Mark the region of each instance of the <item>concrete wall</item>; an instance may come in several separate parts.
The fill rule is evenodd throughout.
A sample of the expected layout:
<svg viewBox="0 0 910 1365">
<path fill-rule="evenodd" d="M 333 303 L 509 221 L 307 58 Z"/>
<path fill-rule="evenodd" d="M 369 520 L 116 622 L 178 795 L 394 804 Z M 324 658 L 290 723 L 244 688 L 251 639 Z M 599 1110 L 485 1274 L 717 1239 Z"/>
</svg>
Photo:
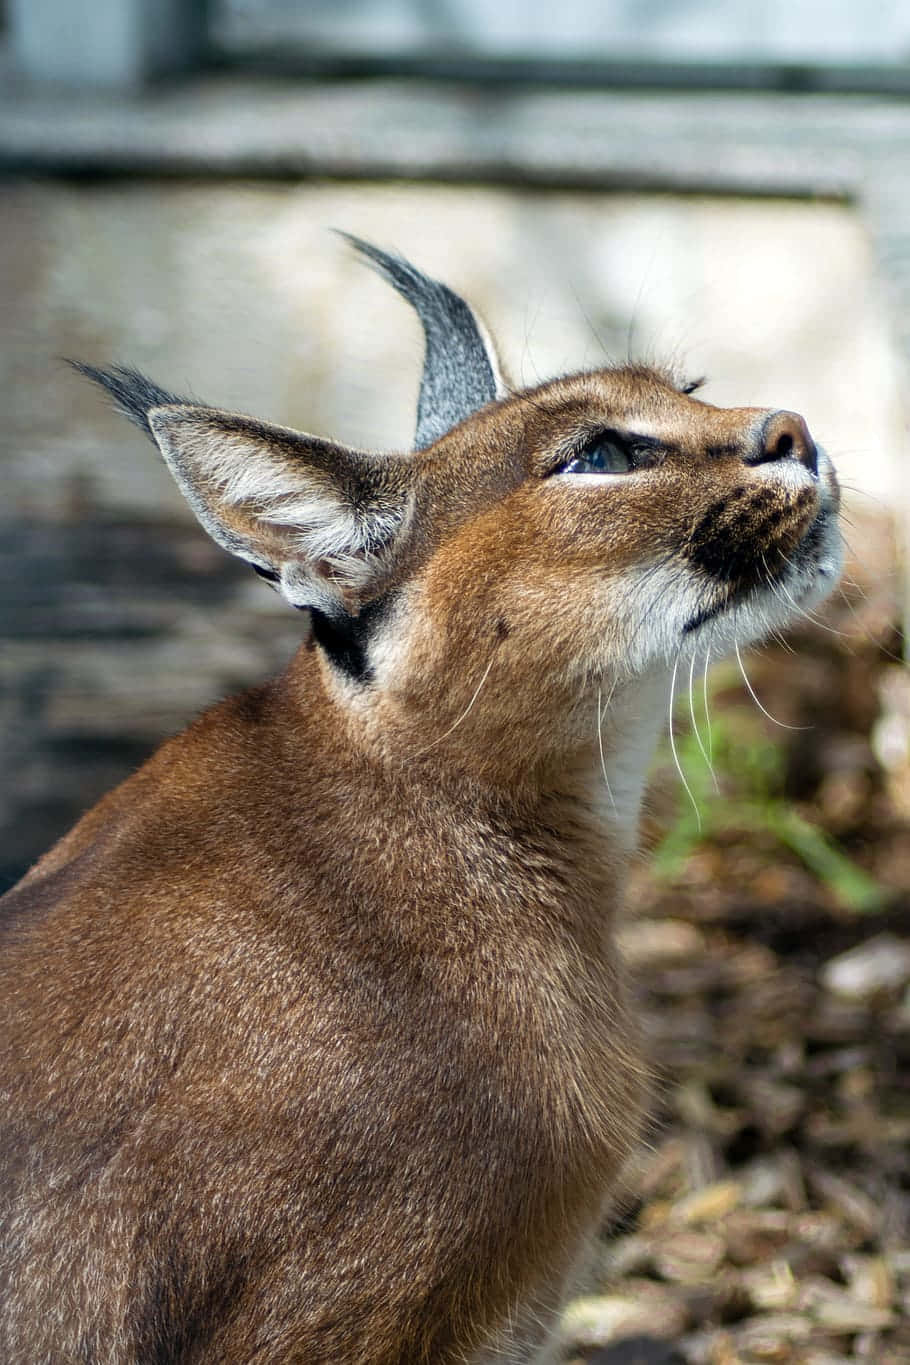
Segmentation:
<svg viewBox="0 0 910 1365">
<path fill-rule="evenodd" d="M 709 377 L 709 401 L 788 406 L 803 411 L 821 441 L 837 455 L 849 481 L 880 497 L 897 487 L 903 434 L 897 366 L 863 227 L 849 208 L 839 205 L 398 185 L 161 184 L 8 184 L 0 188 L 4 232 L 0 245 L 6 315 L 0 349 L 4 418 L 0 439 L 0 466 L 10 502 L 42 516 L 56 516 L 75 495 L 107 511 L 183 516 L 183 502 L 141 438 L 106 411 L 93 391 L 60 364 L 59 356 L 123 360 L 144 368 L 166 387 L 357 443 L 388 448 L 410 443 L 421 353 L 419 327 L 407 307 L 329 231 L 338 226 L 400 250 L 468 296 L 487 318 L 516 383 L 632 357 L 654 358 Z"/>
<path fill-rule="evenodd" d="M 139 85 L 149 79 L 182 70 L 198 62 L 203 50 L 206 26 L 203 0 L 7 0 L 9 41 L 17 70 L 28 78 L 63 85 L 114 89 Z"/>
<path fill-rule="evenodd" d="M 217 0 L 212 9 L 216 31 L 236 47 L 259 41 L 296 41 L 336 50 L 387 51 L 456 46 L 473 53 L 515 53 L 594 58 L 646 57 L 674 61 L 700 59 L 805 61 L 809 60 L 898 61 L 910 52 L 910 13 L 900 0 L 869 0 L 862 6 L 851 0 L 729 0 L 722 6 L 707 0 L 565 0 L 557 7 L 545 0 L 461 0 L 456 4 L 431 3 L 426 0 L 350 0 L 343 6 L 329 0 Z"/>
</svg>

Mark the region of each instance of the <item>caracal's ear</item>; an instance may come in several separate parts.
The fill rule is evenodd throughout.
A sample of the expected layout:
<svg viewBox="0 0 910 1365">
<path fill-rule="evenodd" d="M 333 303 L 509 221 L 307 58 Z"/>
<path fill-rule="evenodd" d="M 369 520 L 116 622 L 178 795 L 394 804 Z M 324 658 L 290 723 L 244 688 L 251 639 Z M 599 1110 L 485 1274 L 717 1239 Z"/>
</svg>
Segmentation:
<svg viewBox="0 0 910 1365">
<path fill-rule="evenodd" d="M 419 396 L 415 448 L 423 450 L 484 405 L 506 395 L 507 388 L 492 341 L 470 306 L 447 286 L 427 276 L 402 257 L 391 254 L 349 233 L 339 232 L 416 310 L 423 328 L 425 340 L 424 366 Z"/>
<path fill-rule="evenodd" d="M 179 399 L 124 366 L 105 370 L 80 364 L 75 367 L 107 389 L 121 410 L 154 439 L 194 512 L 214 540 L 274 583 L 293 606 L 353 614 L 380 591 L 405 541 L 413 501 L 414 457 L 376 455 L 349 449 L 309 435 Z"/>
</svg>

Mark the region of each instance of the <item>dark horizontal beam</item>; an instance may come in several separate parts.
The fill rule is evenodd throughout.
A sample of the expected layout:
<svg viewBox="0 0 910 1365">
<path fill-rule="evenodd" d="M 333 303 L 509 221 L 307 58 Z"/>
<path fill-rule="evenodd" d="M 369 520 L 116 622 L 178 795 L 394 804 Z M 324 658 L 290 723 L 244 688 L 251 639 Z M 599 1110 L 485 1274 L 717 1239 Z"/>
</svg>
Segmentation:
<svg viewBox="0 0 910 1365">
<path fill-rule="evenodd" d="M 236 73 L 354 79 L 401 77 L 462 82 L 484 86 L 573 88 L 577 89 L 780 92 L 803 94 L 823 93 L 910 96 L 910 63 L 855 63 L 767 61 L 674 61 L 637 57 L 604 59 L 542 57 L 530 54 L 490 55 L 464 50 L 439 50 L 428 48 L 408 53 L 382 54 L 353 50 L 313 49 L 291 39 L 281 44 L 247 42 L 241 47 L 210 44 L 208 67 L 228 69 Z"/>
</svg>

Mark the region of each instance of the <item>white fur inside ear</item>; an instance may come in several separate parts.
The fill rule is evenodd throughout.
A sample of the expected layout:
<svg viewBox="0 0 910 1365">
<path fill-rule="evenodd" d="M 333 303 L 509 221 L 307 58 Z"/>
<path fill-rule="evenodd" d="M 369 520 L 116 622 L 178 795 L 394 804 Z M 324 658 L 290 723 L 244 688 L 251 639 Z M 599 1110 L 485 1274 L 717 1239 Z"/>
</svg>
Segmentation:
<svg viewBox="0 0 910 1365">
<path fill-rule="evenodd" d="M 269 525 L 292 530 L 289 542 L 305 554 L 317 558 L 362 551 L 367 538 L 360 518 L 337 487 L 323 473 L 276 463 L 267 450 L 253 443 L 233 440 L 229 448 L 215 451 L 209 461 L 209 477 L 220 486 L 220 494 L 227 507 L 248 506 L 254 516 Z"/>
<path fill-rule="evenodd" d="M 267 426 L 250 432 L 247 419 L 195 409 L 162 408 L 150 413 L 150 425 L 175 478 L 203 525 L 228 551 L 279 573 L 282 594 L 296 606 L 311 605 L 328 593 L 357 592 L 387 566 L 412 512 L 413 500 L 381 464 L 381 458 L 343 449 L 315 438 L 275 429 L 274 440 Z"/>
<path fill-rule="evenodd" d="M 291 545 L 308 559 L 321 562 L 330 573 L 354 586 L 362 586 L 388 561 L 394 544 L 410 521 L 412 510 L 411 499 L 401 507 L 367 508 L 358 515 L 345 503 L 330 497 L 311 497 L 288 500 L 277 507 L 264 509 L 262 515 L 269 524 L 289 528 Z"/>
<path fill-rule="evenodd" d="M 352 572 L 347 559 L 375 555 L 400 529 L 405 516 L 405 507 L 366 508 L 356 512 L 339 487 L 334 486 L 322 471 L 308 471 L 305 466 L 290 469 L 274 463 L 268 452 L 248 442 L 233 442 L 229 452 L 220 451 L 210 464 L 211 477 L 221 484 L 223 501 L 230 506 L 248 504 L 256 516 L 268 525 L 290 530 L 289 545 L 310 558 L 328 561 L 343 576 Z M 352 576 L 358 578 L 368 576 L 355 571 Z"/>
<path fill-rule="evenodd" d="M 315 557 L 325 557 L 340 552 L 356 552 L 364 548 L 365 536 L 361 520 L 352 509 L 333 496 L 310 496 L 292 497 L 275 505 L 266 504 L 260 508 L 263 519 L 271 525 L 292 528 L 292 539 L 304 552 Z"/>
<path fill-rule="evenodd" d="M 300 491 L 300 478 L 297 472 L 275 463 L 263 454 L 262 448 L 251 443 L 232 441 L 230 450 L 214 450 L 209 460 L 209 476 L 220 485 L 221 495 L 226 503 L 233 506 L 248 502 L 262 504 L 273 499 L 292 495 Z"/>
</svg>

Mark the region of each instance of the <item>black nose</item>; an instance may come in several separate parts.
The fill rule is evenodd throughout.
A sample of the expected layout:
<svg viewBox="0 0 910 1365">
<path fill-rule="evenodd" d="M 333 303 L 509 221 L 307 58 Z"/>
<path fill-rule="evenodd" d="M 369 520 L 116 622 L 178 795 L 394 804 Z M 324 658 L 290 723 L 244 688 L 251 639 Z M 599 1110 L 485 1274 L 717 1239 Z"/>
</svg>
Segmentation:
<svg viewBox="0 0 910 1365">
<path fill-rule="evenodd" d="M 754 454 L 746 461 L 751 465 L 787 459 L 795 459 L 805 466 L 813 475 L 817 474 L 817 450 L 804 419 L 797 413 L 786 411 L 779 411 L 769 415 L 758 432 Z"/>
</svg>

